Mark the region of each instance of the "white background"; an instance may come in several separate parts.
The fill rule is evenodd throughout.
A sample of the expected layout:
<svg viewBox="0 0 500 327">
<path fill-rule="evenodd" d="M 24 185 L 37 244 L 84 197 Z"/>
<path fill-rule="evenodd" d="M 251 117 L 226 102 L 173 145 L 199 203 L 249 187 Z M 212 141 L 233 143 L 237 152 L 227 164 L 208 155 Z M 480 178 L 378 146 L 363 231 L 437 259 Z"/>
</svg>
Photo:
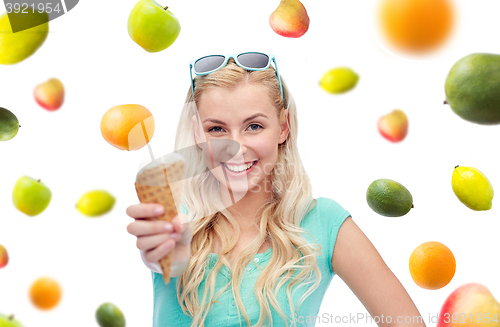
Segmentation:
<svg viewBox="0 0 500 327">
<path fill-rule="evenodd" d="M 470 282 L 481 282 L 499 299 L 500 285 L 498 281 L 498 237 L 500 201 L 495 196 L 491 211 L 474 212 L 458 201 L 451 188 L 452 171 L 456 165 L 476 167 L 487 176 L 495 189 L 500 187 L 498 144 L 500 127 L 478 125 L 464 121 L 443 104 L 445 75 L 458 59 L 475 52 L 500 53 L 498 39 L 500 2 L 496 0 L 456 1 L 461 14 L 456 42 L 429 62 L 414 62 L 398 58 L 384 51 L 372 37 L 370 19 L 370 0 L 303 1 L 311 21 L 308 32 L 300 39 L 288 39 L 275 34 L 269 26 L 268 18 L 278 5 L 279 1 L 195 1 L 177 0 L 163 1 L 179 20 L 182 28 L 179 37 L 171 47 L 159 53 L 148 53 L 132 41 L 127 32 L 127 18 L 136 0 L 107 1 L 83 0 L 69 13 L 51 22 L 48 39 L 33 56 L 18 64 L 0 67 L 0 105 L 14 112 L 22 125 L 16 138 L 0 144 L 0 242 L 10 254 L 10 264 L 0 271 L 0 313 L 13 313 L 28 327 L 96 326 L 95 311 L 103 302 L 113 302 L 123 311 L 129 327 L 152 325 L 153 296 L 150 272 L 143 264 L 135 244 L 136 239 L 125 230 L 132 219 L 125 214 L 126 207 L 139 202 L 133 185 L 138 165 L 148 154 L 146 148 L 133 152 L 120 151 L 105 142 L 100 133 L 101 116 L 112 106 L 136 102 L 147 107 L 155 117 L 156 129 L 151 145 L 156 152 L 173 151 L 176 126 L 185 96 L 190 86 L 188 62 L 203 55 L 244 51 L 262 51 L 275 54 L 279 68 L 298 104 L 300 155 L 311 178 L 315 197 L 330 197 L 347 209 L 409 293 L 423 316 L 437 315 L 447 296 L 457 287 Z M 446 287 L 433 291 L 423 290 L 412 281 L 407 261 L 414 248 L 426 241 L 440 241 L 453 250 L 457 263 L 456 275 Z M 413 195 L 415 207 L 405 216 L 397 218 L 382 217 L 373 212 L 366 203 L 366 189 L 377 178 L 390 178 L 403 184 Z M 12 206 L 11 193 L 16 180 L 23 175 L 39 178 L 50 187 L 53 197 L 49 207 L 39 216 L 27 217 Z M 363 306 L 342 280 L 335 276 L 319 312 L 342 316 L 366 312 Z M 38 310 L 29 302 L 28 289 L 34 280 L 45 275 L 57 279 L 63 287 L 63 298 L 59 306 L 48 312 Z M 106 189 L 118 198 L 113 211 L 102 218 L 90 219 L 78 213 L 73 205 L 84 192 L 98 188 Z M 351 92 L 337 96 L 327 94 L 317 84 L 327 69 L 348 65 L 360 75 L 359 83 Z M 52 77 L 60 78 L 66 89 L 66 101 L 58 112 L 47 112 L 36 104 L 32 95 L 34 87 Z M 409 118 L 409 132 L 404 142 L 393 144 L 381 137 L 376 128 L 378 118 L 397 108 L 402 109 Z M 361 322 L 346 325 L 371 325 Z"/>
</svg>

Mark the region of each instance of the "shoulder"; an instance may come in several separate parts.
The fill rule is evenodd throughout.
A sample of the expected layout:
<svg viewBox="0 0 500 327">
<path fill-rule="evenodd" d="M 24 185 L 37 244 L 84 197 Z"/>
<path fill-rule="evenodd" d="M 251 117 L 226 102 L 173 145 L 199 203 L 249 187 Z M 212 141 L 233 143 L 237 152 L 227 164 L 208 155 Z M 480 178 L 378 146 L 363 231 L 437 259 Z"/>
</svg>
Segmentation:
<svg viewBox="0 0 500 327">
<path fill-rule="evenodd" d="M 321 214 L 329 217 L 333 217 L 342 216 L 345 214 L 349 214 L 349 212 L 341 205 L 336 201 L 330 198 L 324 197 L 320 197 L 318 198 L 317 199 L 317 205 L 319 210 Z"/>
</svg>

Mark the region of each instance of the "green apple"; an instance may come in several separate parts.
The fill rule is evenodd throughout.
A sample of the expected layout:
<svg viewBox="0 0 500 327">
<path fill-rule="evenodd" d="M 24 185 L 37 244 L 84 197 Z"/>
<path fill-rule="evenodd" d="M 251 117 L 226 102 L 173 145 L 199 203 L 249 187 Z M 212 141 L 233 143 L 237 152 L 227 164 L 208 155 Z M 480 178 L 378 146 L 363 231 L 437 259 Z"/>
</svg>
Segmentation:
<svg viewBox="0 0 500 327">
<path fill-rule="evenodd" d="M 49 204 L 51 199 L 51 191 L 46 185 L 39 180 L 34 179 L 28 176 L 23 176 L 19 178 L 14 187 L 12 195 L 12 199 L 15 207 L 20 211 L 29 216 L 35 216 L 43 212 Z"/>
<path fill-rule="evenodd" d="M 164 50 L 174 43 L 178 36 L 181 28 L 178 19 L 166 7 L 164 8 L 153 0 L 140 0 L 133 8 L 129 15 L 128 22 L 128 32 L 131 38 L 146 51 L 151 52 L 158 52 Z"/>
<path fill-rule="evenodd" d="M 7 316 L 0 314 L 0 327 L 25 327 L 17 320 L 15 320 L 13 315 Z"/>
</svg>

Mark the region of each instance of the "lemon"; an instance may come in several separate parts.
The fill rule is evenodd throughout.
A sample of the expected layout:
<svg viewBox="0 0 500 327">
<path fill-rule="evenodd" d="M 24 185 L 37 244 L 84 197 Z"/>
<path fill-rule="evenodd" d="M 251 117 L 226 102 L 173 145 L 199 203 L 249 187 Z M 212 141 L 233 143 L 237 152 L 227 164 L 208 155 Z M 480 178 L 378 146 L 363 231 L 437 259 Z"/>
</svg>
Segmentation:
<svg viewBox="0 0 500 327">
<path fill-rule="evenodd" d="M 109 192 L 102 190 L 94 190 L 84 194 L 79 200 L 76 205 L 76 208 L 83 214 L 90 217 L 95 217 L 100 216 L 108 212 L 112 209 L 114 205 L 116 200 Z"/>
<path fill-rule="evenodd" d="M 319 83 L 320 86 L 326 91 L 333 94 L 338 94 L 346 92 L 350 90 L 355 87 L 359 79 L 359 75 L 356 74 L 352 69 L 345 67 L 338 67 L 329 70 L 324 74 Z"/>
<path fill-rule="evenodd" d="M 492 201 L 494 193 L 493 188 L 487 177 L 482 172 L 475 168 L 471 167 L 460 167 L 457 165 L 453 171 L 452 180 L 452 187 L 455 194 L 461 202 L 469 208 L 476 211 L 489 210 L 492 206 Z"/>
</svg>

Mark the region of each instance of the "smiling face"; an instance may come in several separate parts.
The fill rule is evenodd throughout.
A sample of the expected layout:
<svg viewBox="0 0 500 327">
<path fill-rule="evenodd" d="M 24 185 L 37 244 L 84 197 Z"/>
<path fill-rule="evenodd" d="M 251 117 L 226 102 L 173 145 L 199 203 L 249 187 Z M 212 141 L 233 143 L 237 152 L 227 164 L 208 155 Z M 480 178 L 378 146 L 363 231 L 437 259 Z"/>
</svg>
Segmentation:
<svg viewBox="0 0 500 327">
<path fill-rule="evenodd" d="M 198 112 L 201 122 L 201 132 L 195 114 L 192 118 L 196 141 L 199 145 L 204 141 L 213 146 L 208 151 L 205 145 L 205 161 L 212 173 L 220 182 L 221 187 L 225 187 L 241 197 L 248 192 L 272 191 L 269 184 L 270 174 L 277 161 L 278 145 L 286 140 L 288 133 L 288 127 L 286 121 L 279 122 L 277 110 L 273 104 L 267 90 L 263 86 L 244 82 L 231 89 L 219 87 L 206 89 L 201 95 L 198 105 Z M 222 143 L 229 145 L 221 147 L 212 145 Z M 231 145 L 237 145 L 236 149 L 229 149 Z M 213 159 L 216 169 L 211 165 Z"/>
</svg>

